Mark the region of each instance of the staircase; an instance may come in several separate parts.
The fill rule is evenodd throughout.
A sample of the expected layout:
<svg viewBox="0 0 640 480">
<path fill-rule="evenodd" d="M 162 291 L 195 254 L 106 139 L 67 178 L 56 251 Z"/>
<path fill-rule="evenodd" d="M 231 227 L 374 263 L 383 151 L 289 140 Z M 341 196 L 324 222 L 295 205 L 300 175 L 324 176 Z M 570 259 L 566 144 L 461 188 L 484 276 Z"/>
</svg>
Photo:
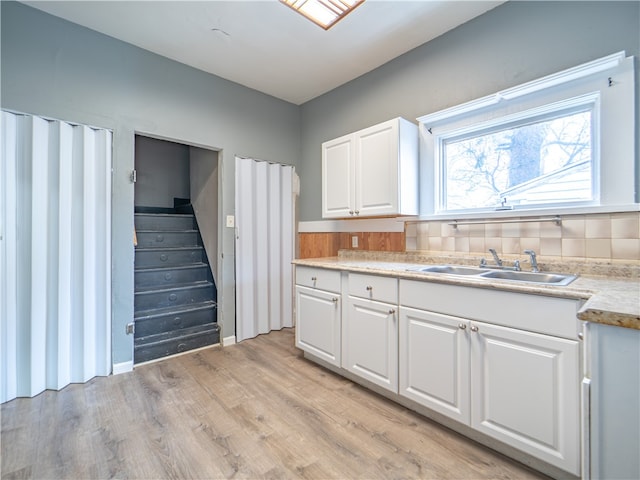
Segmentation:
<svg viewBox="0 0 640 480">
<path fill-rule="evenodd" d="M 135 250 L 134 360 L 136 364 L 213 344 L 219 343 L 219 330 L 216 319 L 217 293 L 195 218 L 190 207 L 187 213 L 135 213 L 135 224 L 138 243 Z M 185 211 L 183 207 L 175 211 Z"/>
</svg>

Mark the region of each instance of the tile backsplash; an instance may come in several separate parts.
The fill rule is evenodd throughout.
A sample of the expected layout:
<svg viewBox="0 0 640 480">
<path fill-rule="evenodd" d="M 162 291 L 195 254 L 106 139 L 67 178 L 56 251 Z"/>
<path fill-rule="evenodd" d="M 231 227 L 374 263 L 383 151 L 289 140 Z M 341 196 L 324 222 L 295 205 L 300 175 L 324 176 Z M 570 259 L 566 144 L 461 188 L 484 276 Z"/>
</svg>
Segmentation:
<svg viewBox="0 0 640 480">
<path fill-rule="evenodd" d="M 524 250 L 532 249 L 539 255 L 550 259 L 566 259 L 575 260 L 582 259 L 640 262 L 640 212 L 579 215 L 562 215 L 560 226 L 553 222 L 533 221 L 506 223 L 493 223 L 451 226 L 448 221 L 434 221 L 406 222 L 406 252 L 425 251 L 447 253 L 485 255 L 489 248 L 493 248 L 501 255 L 521 255 Z"/>
</svg>

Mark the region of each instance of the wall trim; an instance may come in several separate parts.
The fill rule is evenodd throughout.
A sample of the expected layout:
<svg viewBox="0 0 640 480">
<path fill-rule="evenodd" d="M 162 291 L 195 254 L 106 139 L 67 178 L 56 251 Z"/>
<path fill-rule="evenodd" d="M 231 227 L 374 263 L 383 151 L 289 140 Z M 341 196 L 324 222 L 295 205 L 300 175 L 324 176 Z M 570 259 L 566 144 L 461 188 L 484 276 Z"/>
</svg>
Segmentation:
<svg viewBox="0 0 640 480">
<path fill-rule="evenodd" d="M 375 218 L 373 219 L 358 219 L 336 220 L 310 221 L 300 221 L 298 225 L 298 233 L 325 233 L 348 232 L 404 232 L 404 222 L 408 219 L 402 218 Z"/>
<path fill-rule="evenodd" d="M 112 369 L 112 374 L 115 375 L 126 373 L 133 371 L 133 361 L 126 361 L 128 362 L 116 363 L 118 364 L 113 364 Z"/>
<path fill-rule="evenodd" d="M 234 334 L 233 336 L 225 337 L 222 340 L 222 346 L 225 347 L 230 346 L 236 344 L 236 337 Z"/>
<path fill-rule="evenodd" d="M 616 53 L 534 80 L 487 96 L 416 118 L 419 123 L 433 123 L 479 110 L 485 107 L 497 104 L 503 100 L 512 100 L 542 90 L 547 89 L 618 67 L 626 58 L 625 50 Z"/>
</svg>

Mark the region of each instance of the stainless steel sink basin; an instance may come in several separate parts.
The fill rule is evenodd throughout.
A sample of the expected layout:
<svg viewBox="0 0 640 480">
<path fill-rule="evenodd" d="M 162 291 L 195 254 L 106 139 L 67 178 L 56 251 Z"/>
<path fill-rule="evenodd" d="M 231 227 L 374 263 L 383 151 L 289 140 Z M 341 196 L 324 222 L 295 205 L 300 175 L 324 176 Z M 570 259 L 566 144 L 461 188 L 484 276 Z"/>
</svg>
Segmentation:
<svg viewBox="0 0 640 480">
<path fill-rule="evenodd" d="M 484 272 L 485 270 L 479 268 L 469 267 L 454 265 L 435 265 L 433 266 L 425 267 L 415 270 L 420 272 L 435 273 L 439 273 L 459 275 L 478 275 Z"/>
<path fill-rule="evenodd" d="M 457 265 L 432 265 L 421 267 L 408 269 L 411 271 L 425 273 L 434 273 L 465 276 L 474 276 L 481 279 L 492 279 L 541 284 L 563 286 L 570 284 L 577 277 L 575 275 L 552 273 L 539 273 L 508 270 L 481 268 Z"/>
<path fill-rule="evenodd" d="M 516 281 L 521 282 L 561 285 L 567 285 L 576 279 L 576 275 L 570 275 L 550 273 L 539 273 L 516 271 L 492 270 L 482 274 L 482 277 L 487 278 Z"/>
</svg>

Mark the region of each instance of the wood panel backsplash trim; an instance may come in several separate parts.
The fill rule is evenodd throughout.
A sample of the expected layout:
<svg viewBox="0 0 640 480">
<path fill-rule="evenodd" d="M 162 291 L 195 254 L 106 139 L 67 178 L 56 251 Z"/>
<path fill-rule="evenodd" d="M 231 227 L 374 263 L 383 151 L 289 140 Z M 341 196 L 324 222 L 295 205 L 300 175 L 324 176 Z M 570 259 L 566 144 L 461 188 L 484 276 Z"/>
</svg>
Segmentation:
<svg viewBox="0 0 640 480">
<path fill-rule="evenodd" d="M 405 232 L 332 232 L 330 233 L 299 233 L 299 247 L 301 259 L 310 258 L 316 258 L 337 256 L 338 250 L 343 249 L 397 252 L 405 252 Z M 358 248 L 352 248 L 352 236 L 358 236 Z"/>
</svg>

